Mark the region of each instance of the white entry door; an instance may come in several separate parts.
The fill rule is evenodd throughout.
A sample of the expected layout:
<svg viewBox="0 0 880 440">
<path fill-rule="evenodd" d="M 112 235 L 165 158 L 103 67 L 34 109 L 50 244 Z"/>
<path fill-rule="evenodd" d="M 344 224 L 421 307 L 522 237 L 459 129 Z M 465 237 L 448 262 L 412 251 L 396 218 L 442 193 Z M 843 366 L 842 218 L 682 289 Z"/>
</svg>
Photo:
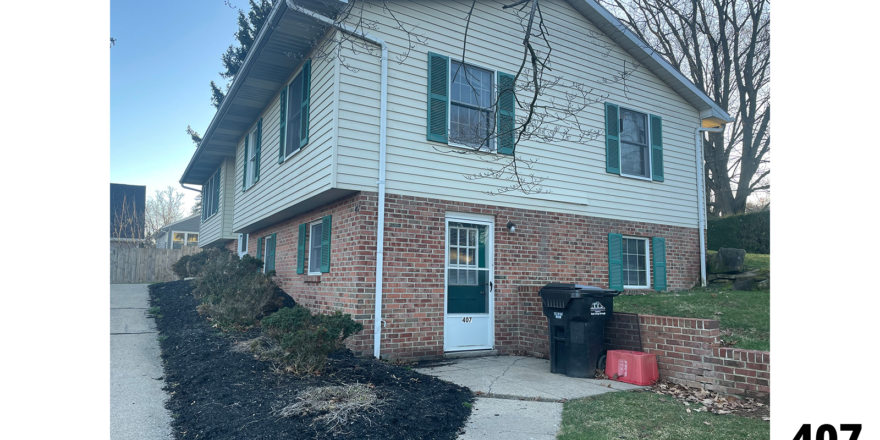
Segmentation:
<svg viewBox="0 0 880 440">
<path fill-rule="evenodd" d="M 493 238 L 494 234 L 493 221 L 447 216 L 446 221 L 445 310 L 444 341 L 444 351 L 456 351 L 492 349 L 494 345 L 494 253 Z"/>
</svg>

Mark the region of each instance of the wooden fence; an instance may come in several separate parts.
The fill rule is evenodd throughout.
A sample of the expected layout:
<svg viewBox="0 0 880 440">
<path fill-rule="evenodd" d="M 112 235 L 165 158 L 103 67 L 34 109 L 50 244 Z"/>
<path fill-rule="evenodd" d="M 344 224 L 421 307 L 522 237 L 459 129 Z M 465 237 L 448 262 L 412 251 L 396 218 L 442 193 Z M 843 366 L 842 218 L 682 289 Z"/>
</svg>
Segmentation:
<svg viewBox="0 0 880 440">
<path fill-rule="evenodd" d="M 180 279 L 171 271 L 171 266 L 183 256 L 197 253 L 201 250 L 196 246 L 187 246 L 180 249 L 138 248 L 134 247 L 111 247 L 110 260 L 110 283 L 146 283 L 174 281 Z"/>
</svg>

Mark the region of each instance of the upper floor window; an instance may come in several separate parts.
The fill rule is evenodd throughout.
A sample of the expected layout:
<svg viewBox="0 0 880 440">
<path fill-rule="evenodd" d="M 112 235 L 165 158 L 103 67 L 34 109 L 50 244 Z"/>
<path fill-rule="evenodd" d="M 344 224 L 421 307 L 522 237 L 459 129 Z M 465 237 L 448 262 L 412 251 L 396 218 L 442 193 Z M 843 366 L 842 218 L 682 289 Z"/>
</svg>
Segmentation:
<svg viewBox="0 0 880 440">
<path fill-rule="evenodd" d="M 202 205 L 201 219 L 203 222 L 218 212 L 219 208 L 219 200 L 220 180 L 221 174 L 219 169 L 214 174 L 202 187 L 201 201 Z"/>
<path fill-rule="evenodd" d="M 311 60 L 307 60 L 301 70 L 281 94 L 281 109 L 280 134 L 279 163 L 303 147 L 308 143 L 308 133 L 310 93 Z"/>
<path fill-rule="evenodd" d="M 650 150 L 648 138 L 647 115 L 626 109 L 620 107 L 620 140 L 621 174 L 647 178 L 651 178 L 650 161 Z"/>
<path fill-rule="evenodd" d="M 450 75 L 451 79 L 450 90 L 450 142 L 462 144 L 472 148 L 479 148 L 489 151 L 494 149 L 493 135 L 494 129 L 494 112 L 491 108 L 493 104 L 494 84 L 492 72 L 452 60 L 450 64 Z"/>
<path fill-rule="evenodd" d="M 246 180 L 246 188 L 251 187 L 256 181 L 256 177 L 259 149 L 255 147 L 259 141 L 257 128 L 255 127 L 248 135 L 248 139 L 246 144 L 248 144 L 253 147 L 246 150 L 247 157 L 246 158 L 245 176 Z"/>
</svg>

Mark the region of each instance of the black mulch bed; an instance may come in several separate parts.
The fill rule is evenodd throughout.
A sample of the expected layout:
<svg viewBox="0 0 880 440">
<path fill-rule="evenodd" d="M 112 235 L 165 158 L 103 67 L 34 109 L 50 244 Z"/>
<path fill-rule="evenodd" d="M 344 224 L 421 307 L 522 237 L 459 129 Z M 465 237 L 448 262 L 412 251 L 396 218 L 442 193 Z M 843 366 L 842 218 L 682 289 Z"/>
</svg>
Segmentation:
<svg viewBox="0 0 880 440">
<path fill-rule="evenodd" d="M 157 319 L 167 390 L 171 396 L 166 406 L 172 413 L 172 426 L 176 439 L 269 439 L 284 438 L 307 439 L 343 438 L 402 439 L 454 439 L 471 413 L 473 398 L 470 390 L 405 368 L 374 360 L 357 358 L 348 350 L 333 353 L 322 375 L 301 377 L 273 372 L 270 363 L 256 360 L 252 354 L 229 351 L 234 342 L 259 337 L 259 329 L 241 333 L 224 333 L 213 327 L 196 312 L 197 301 L 193 297 L 189 280 L 150 285 L 151 305 L 160 307 L 161 318 Z M 295 402 L 297 393 L 310 387 L 349 384 L 373 384 L 379 400 L 383 402 L 380 412 L 367 413 L 368 420 L 357 418 L 355 422 L 331 433 L 323 423 L 313 420 L 317 415 L 282 418 L 272 414 L 273 410 Z"/>
</svg>

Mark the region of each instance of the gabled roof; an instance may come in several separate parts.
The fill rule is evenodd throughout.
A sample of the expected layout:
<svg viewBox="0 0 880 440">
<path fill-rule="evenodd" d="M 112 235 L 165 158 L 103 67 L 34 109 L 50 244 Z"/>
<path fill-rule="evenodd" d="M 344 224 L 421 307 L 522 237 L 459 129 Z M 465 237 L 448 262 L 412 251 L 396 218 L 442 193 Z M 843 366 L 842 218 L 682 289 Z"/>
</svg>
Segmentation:
<svg viewBox="0 0 880 440">
<path fill-rule="evenodd" d="M 567 2 L 580 12 L 610 38 L 692 105 L 700 111 L 700 116 L 704 121 L 704 125 L 713 126 L 734 122 L 729 114 L 702 91 L 697 88 L 693 83 L 652 49 L 606 9 L 594 0 L 567 0 Z"/>
<path fill-rule="evenodd" d="M 282 88 L 285 81 L 311 49 L 312 43 L 322 35 L 325 29 L 303 14 L 288 8 L 286 0 L 278 0 L 253 44 L 220 107 L 211 122 L 180 180 L 182 184 L 203 185 L 225 158 L 235 156 L 237 142 L 254 124 L 262 111 Z M 566 0 L 614 41 L 698 110 L 705 125 L 714 126 L 733 121 L 729 114 L 642 41 L 607 10 L 594 0 Z M 333 1 L 319 0 L 297 0 L 297 5 L 330 17 L 335 16 Z"/>
<path fill-rule="evenodd" d="M 180 220 L 170 223 L 160 228 L 160 231 L 167 232 L 172 229 L 177 230 L 184 232 L 192 232 L 199 231 L 200 223 L 200 214 L 196 214 L 189 217 L 184 218 Z"/>
</svg>

